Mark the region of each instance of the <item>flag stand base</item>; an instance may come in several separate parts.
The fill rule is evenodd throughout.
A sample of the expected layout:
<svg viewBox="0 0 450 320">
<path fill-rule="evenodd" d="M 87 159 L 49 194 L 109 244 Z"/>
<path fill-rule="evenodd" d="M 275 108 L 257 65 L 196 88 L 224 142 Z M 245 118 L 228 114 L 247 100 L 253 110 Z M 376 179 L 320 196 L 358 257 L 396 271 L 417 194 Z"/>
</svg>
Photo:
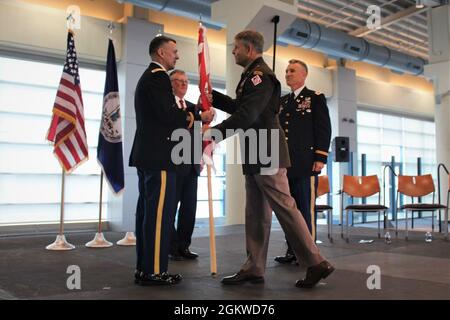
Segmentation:
<svg viewBox="0 0 450 320">
<path fill-rule="evenodd" d="M 71 250 L 75 249 L 75 246 L 67 242 L 65 236 L 60 234 L 61 235 L 57 235 L 55 242 L 47 246 L 46 249 L 49 250 L 61 251 L 62 250 Z"/>
<path fill-rule="evenodd" d="M 97 232 L 93 240 L 85 244 L 86 247 L 93 248 L 105 248 L 113 246 L 113 243 L 110 242 L 105 239 L 103 233 L 99 233 Z"/>
<path fill-rule="evenodd" d="M 128 246 L 132 246 L 136 245 L 136 238 L 133 232 L 127 232 L 124 238 L 118 241 L 117 244 L 117 245 Z"/>
</svg>

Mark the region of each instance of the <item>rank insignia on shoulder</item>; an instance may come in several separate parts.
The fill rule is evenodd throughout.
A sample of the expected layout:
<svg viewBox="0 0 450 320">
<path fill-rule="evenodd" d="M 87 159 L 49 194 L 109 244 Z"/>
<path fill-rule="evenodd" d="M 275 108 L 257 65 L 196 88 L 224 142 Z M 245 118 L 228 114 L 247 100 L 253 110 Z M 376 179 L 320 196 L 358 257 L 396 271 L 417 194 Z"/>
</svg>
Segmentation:
<svg viewBox="0 0 450 320">
<path fill-rule="evenodd" d="M 315 91 L 316 96 L 317 95 L 320 95 L 322 93 L 319 91 Z"/>
<path fill-rule="evenodd" d="M 165 73 L 165 70 L 161 68 L 157 68 L 155 69 L 154 69 L 150 72 L 155 73 L 160 71 L 164 71 Z"/>
<path fill-rule="evenodd" d="M 253 75 L 256 75 L 263 76 L 263 72 L 259 71 L 255 71 L 254 70 Z"/>
<path fill-rule="evenodd" d="M 251 80 L 254 86 L 256 86 L 262 82 L 262 80 L 259 75 L 255 75 Z"/>
</svg>

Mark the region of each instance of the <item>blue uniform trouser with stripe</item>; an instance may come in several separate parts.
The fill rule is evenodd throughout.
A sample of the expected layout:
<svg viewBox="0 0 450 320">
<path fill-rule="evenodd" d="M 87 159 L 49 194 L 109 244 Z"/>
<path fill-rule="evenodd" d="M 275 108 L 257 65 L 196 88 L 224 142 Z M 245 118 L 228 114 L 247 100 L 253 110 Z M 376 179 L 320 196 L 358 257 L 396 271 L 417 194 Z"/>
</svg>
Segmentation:
<svg viewBox="0 0 450 320">
<path fill-rule="evenodd" d="M 303 217 L 314 240 L 317 240 L 316 233 L 316 227 L 317 217 L 315 211 L 315 203 L 316 195 L 318 184 L 318 179 L 317 174 L 309 177 L 291 178 L 287 179 L 289 180 L 290 193 L 295 200 L 298 208 L 302 214 Z M 293 253 L 292 249 L 287 241 L 288 247 L 288 253 Z"/>
<path fill-rule="evenodd" d="M 173 222 L 175 211 L 175 202 L 176 176 L 175 172 L 146 170 L 138 169 L 139 187 L 139 195 L 136 213 L 136 241 L 137 263 L 136 269 L 147 274 L 159 274 L 168 270 L 168 258 L 170 245 L 171 231 L 171 225 Z"/>
</svg>

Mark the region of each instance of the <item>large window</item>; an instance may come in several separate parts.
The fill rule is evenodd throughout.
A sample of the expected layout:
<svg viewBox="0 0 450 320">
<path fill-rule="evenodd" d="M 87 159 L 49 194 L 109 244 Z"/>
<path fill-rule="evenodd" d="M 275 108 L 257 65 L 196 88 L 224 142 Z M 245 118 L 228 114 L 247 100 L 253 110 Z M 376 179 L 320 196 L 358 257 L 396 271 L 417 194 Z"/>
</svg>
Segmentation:
<svg viewBox="0 0 450 320">
<path fill-rule="evenodd" d="M 59 221 L 61 190 L 61 167 L 52 152 L 53 148 L 46 139 L 46 134 L 49 127 L 53 105 L 62 70 L 62 63 L 54 64 L 0 57 L 0 225 L 51 223 Z M 99 177 L 100 169 L 96 160 L 96 151 L 105 77 L 104 71 L 80 68 L 81 87 L 83 94 L 89 154 L 89 160 L 66 177 L 65 208 L 65 221 L 72 222 L 92 221 L 98 218 L 99 188 L 100 184 Z M 108 193 L 104 192 L 104 204 Z"/>
<path fill-rule="evenodd" d="M 383 189 L 383 166 L 391 163 L 392 156 L 395 158 L 395 171 L 404 175 L 418 175 L 418 158 L 420 158 L 421 166 L 421 174 L 434 174 L 436 170 L 435 129 L 435 123 L 429 120 L 409 118 L 402 116 L 359 110 L 357 114 L 358 122 L 357 132 L 358 150 L 358 173 L 362 174 L 361 154 L 366 154 L 367 163 L 366 170 L 366 175 L 377 174 L 380 180 L 380 185 Z M 386 171 L 386 204 L 389 205 L 389 175 Z M 403 203 L 410 203 L 410 197 L 403 197 L 399 200 Z M 423 201 L 432 201 L 432 195 L 423 198 Z M 373 197 L 367 201 L 369 203 L 375 200 Z"/>
</svg>

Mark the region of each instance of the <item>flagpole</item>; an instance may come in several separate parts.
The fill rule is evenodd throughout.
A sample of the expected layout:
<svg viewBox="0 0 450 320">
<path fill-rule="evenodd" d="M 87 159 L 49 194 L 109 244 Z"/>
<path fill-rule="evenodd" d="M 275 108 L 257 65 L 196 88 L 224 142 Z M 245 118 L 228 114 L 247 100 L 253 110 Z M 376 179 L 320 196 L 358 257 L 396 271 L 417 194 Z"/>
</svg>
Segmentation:
<svg viewBox="0 0 450 320">
<path fill-rule="evenodd" d="M 102 233 L 102 204 L 103 186 L 103 170 L 101 170 L 100 181 L 100 190 L 99 207 L 99 217 L 98 232 L 99 234 Z"/>
<path fill-rule="evenodd" d="M 65 190 L 65 173 L 63 168 L 62 172 L 62 176 L 61 191 L 61 197 L 60 216 L 60 229 L 59 234 L 61 237 L 64 233 L 64 216 Z"/>
<path fill-rule="evenodd" d="M 85 244 L 86 247 L 93 248 L 104 248 L 113 246 L 113 244 L 105 239 L 105 238 L 102 232 L 102 209 L 103 181 L 103 170 L 101 170 L 100 179 L 100 188 L 99 209 L 99 214 L 98 231 L 95 235 L 94 239 L 91 241 Z"/>
<path fill-rule="evenodd" d="M 46 247 L 47 250 L 53 250 L 57 251 L 64 250 L 70 250 L 75 249 L 75 246 L 67 242 L 65 237 L 64 234 L 64 205 L 65 183 L 65 172 L 63 168 L 62 170 L 62 174 L 61 193 L 60 216 L 60 220 L 59 233 L 56 238 L 55 242 L 54 242 Z"/>
<path fill-rule="evenodd" d="M 208 193 L 209 215 L 209 219 L 210 241 L 210 265 L 211 275 L 214 276 L 217 274 L 217 263 L 216 252 L 215 233 L 215 229 L 213 209 L 212 195 L 211 170 L 211 165 L 207 163 L 207 171 L 208 189 Z"/>
</svg>

